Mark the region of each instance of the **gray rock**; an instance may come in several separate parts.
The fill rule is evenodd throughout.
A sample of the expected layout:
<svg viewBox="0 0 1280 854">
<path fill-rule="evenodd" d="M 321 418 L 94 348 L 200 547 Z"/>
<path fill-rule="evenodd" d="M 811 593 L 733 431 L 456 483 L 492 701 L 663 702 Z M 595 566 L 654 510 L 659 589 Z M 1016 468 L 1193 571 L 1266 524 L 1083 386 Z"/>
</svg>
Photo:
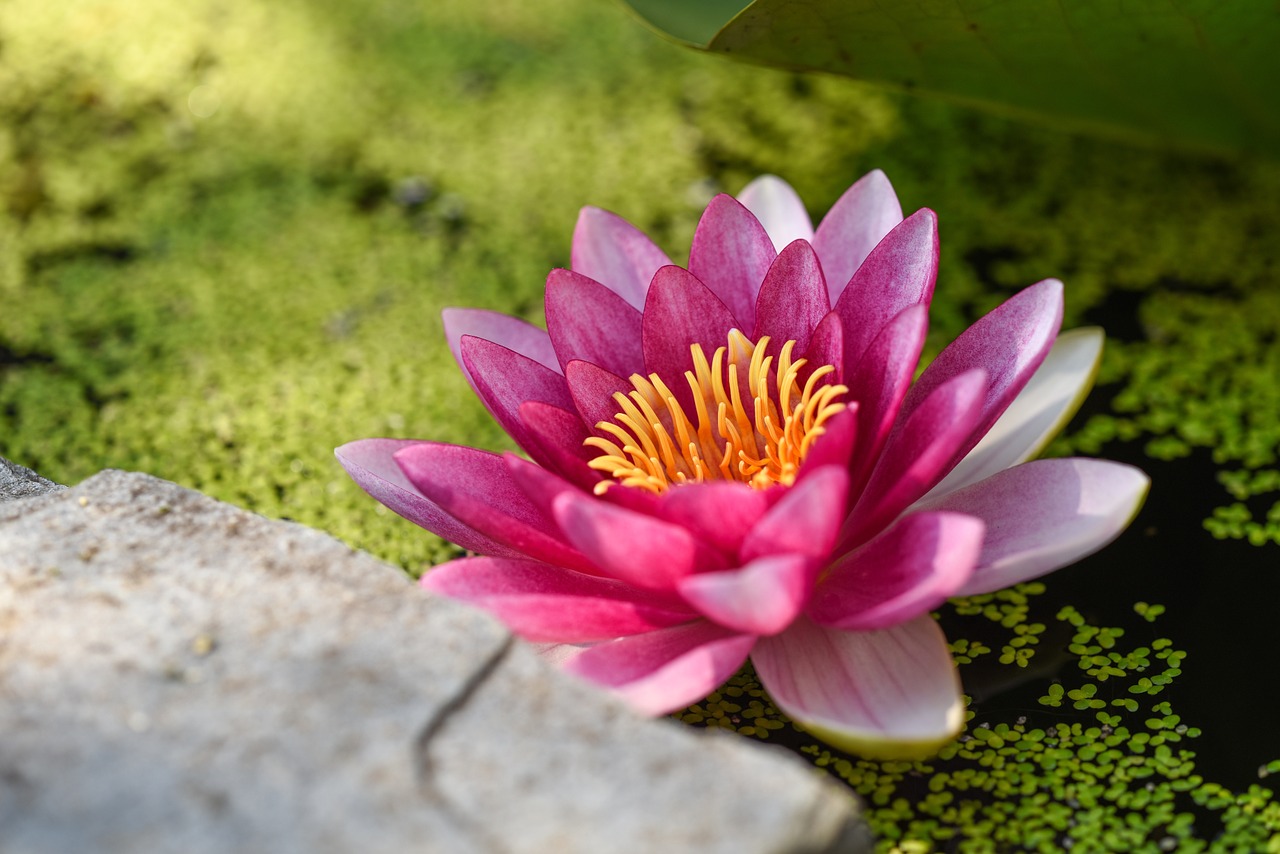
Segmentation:
<svg viewBox="0 0 1280 854">
<path fill-rule="evenodd" d="M 270 521 L 146 475 L 104 472 L 73 489 L 0 506 L 0 850 L 28 854 L 87 850 L 107 852 L 339 852 L 864 851 L 871 845 L 853 799 L 792 756 L 733 737 L 699 733 L 671 722 L 641 720 L 612 699 L 553 670 L 485 615 L 423 593 L 395 569 L 299 525 Z"/>
<path fill-rule="evenodd" d="M 0 456 L 0 503 L 21 498 L 30 497 L 65 488 L 44 478 L 27 468 L 12 462 Z"/>
</svg>

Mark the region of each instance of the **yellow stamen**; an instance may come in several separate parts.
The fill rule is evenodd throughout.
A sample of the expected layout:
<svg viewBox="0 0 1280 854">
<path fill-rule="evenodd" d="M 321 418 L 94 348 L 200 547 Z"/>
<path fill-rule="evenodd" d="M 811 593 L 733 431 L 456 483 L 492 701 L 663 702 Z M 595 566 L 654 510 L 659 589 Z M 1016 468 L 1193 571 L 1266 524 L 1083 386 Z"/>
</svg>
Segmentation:
<svg viewBox="0 0 1280 854">
<path fill-rule="evenodd" d="M 692 395 L 695 421 L 691 420 L 670 388 L 655 374 L 630 376 L 634 391 L 613 395 L 619 409 L 612 422 L 598 422 L 597 429 L 611 437 L 593 436 L 584 442 L 601 453 L 588 465 L 612 477 L 596 485 L 597 495 L 618 484 L 660 493 L 677 484 L 719 479 L 741 481 L 761 490 L 777 484 L 790 485 L 814 441 L 825 432 L 825 423 L 847 405 L 839 399 L 848 392 L 845 386 L 823 381 L 836 370 L 828 364 L 813 371 L 801 387 L 800 378 L 806 359 L 791 360 L 796 341 L 786 341 L 776 359 L 766 354 L 770 339 L 766 336 L 754 344 L 737 329 L 729 331 L 727 346 L 717 348 L 709 361 L 700 344 L 691 346 L 692 368 L 684 375 Z"/>
</svg>

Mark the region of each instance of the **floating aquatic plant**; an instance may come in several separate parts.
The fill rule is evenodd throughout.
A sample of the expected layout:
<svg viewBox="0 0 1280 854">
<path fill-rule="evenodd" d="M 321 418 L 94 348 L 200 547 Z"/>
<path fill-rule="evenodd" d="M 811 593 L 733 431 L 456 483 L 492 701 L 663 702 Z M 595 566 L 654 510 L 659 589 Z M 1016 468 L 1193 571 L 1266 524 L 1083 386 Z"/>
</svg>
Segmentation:
<svg viewBox="0 0 1280 854">
<path fill-rule="evenodd" d="M 937 218 L 927 208 L 905 218 L 884 174 L 873 172 L 850 188 L 816 229 L 791 186 L 769 175 L 710 203 L 695 232 L 688 269 L 677 266 L 642 233 L 611 212 L 584 208 L 573 237 L 572 270 L 554 270 L 546 282 L 547 331 L 498 313 L 454 308 L 444 315 L 448 340 L 476 394 L 531 459 L 426 441 L 368 439 L 339 447 L 337 455 L 357 483 L 396 512 L 480 555 L 447 563 L 423 576 L 423 586 L 489 610 L 530 641 L 541 642 L 568 670 L 614 691 L 646 714 L 669 713 L 708 696 L 749 658 L 774 704 L 823 740 L 867 756 L 923 756 L 949 742 L 963 725 L 964 706 L 949 647 L 930 612 L 950 596 L 984 594 L 1059 568 L 1105 545 L 1128 524 L 1146 492 L 1148 479 L 1133 467 L 1092 459 L 1030 461 L 1071 415 L 1092 383 L 1103 338 L 1097 329 L 1061 334 L 1062 285 L 1050 279 L 1019 292 L 966 330 L 915 379 L 938 262 Z M 1030 655 L 1011 644 L 1011 661 Z"/>
</svg>

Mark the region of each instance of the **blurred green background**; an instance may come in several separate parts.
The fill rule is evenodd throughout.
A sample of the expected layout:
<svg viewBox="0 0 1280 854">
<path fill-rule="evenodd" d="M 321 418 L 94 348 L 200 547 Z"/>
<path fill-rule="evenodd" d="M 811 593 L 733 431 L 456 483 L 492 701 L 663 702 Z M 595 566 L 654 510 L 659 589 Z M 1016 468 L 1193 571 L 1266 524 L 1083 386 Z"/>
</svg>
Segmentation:
<svg viewBox="0 0 1280 854">
<path fill-rule="evenodd" d="M 1191 512 L 1179 535 L 1196 548 L 1226 539 L 1272 566 L 1280 531 L 1280 238 L 1280 166 L 1264 161 L 1232 160 L 1069 135 L 842 81 L 742 66 L 675 47 L 646 30 L 623 7 L 607 1 L 197 0 L 177 5 L 156 0 L 10 0 L 0 7 L 0 454 L 67 484 L 109 467 L 147 471 L 271 516 L 291 518 L 330 532 L 416 574 L 455 551 L 367 499 L 332 460 L 334 446 L 365 436 L 419 437 L 497 448 L 509 447 L 454 367 L 441 333 L 440 310 L 449 304 L 491 307 L 541 322 L 543 281 L 549 268 L 567 265 L 576 209 L 590 203 L 618 211 L 683 260 L 704 203 L 766 171 L 793 182 L 817 219 L 853 180 L 875 166 L 889 173 L 908 212 L 925 205 L 939 212 L 943 252 L 928 353 L 1015 290 L 1050 275 L 1067 282 L 1067 326 L 1102 322 L 1110 335 L 1099 389 L 1054 452 L 1076 451 L 1149 460 L 1165 507 Z M 1221 589 L 1265 610 L 1275 601 L 1226 575 L 1241 563 L 1239 550 L 1208 557 Z M 1156 562 L 1140 538 L 1122 560 Z M 895 827 L 894 801 L 885 800 L 878 829 Z M 1176 564 L 1186 545 L 1158 554 Z M 1276 757 L 1246 755 L 1246 769 Z M 1138 539 L 1158 523 L 1139 520 Z"/>
</svg>

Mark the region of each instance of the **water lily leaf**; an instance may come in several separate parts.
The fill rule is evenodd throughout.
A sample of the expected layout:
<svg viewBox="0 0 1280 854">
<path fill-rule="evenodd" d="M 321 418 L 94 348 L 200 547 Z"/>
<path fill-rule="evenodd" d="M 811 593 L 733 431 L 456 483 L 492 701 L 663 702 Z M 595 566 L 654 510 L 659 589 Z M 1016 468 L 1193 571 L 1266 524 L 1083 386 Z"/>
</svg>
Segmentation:
<svg viewBox="0 0 1280 854">
<path fill-rule="evenodd" d="M 659 30 L 679 40 L 695 46 L 704 46 L 713 38 L 723 25 L 747 5 L 749 0 L 628 0 L 629 4 L 643 18 Z"/>
<path fill-rule="evenodd" d="M 687 24 L 678 36 L 708 50 L 751 62 L 803 71 L 824 71 L 1021 113 L 1051 118 L 1079 129 L 1126 132 L 1207 147 L 1280 155 L 1280 7 L 1275 3 L 1223 3 L 1218 0 L 1134 0 L 1121 4 L 1103 0 L 909 0 L 757 0 L 733 16 L 731 2 L 690 3 L 685 0 L 631 0 L 632 5 L 654 25 L 665 29 L 680 7 L 700 7 L 701 29 Z M 722 13 L 722 28 L 707 40 L 693 38 L 709 31 L 713 9 Z"/>
</svg>

